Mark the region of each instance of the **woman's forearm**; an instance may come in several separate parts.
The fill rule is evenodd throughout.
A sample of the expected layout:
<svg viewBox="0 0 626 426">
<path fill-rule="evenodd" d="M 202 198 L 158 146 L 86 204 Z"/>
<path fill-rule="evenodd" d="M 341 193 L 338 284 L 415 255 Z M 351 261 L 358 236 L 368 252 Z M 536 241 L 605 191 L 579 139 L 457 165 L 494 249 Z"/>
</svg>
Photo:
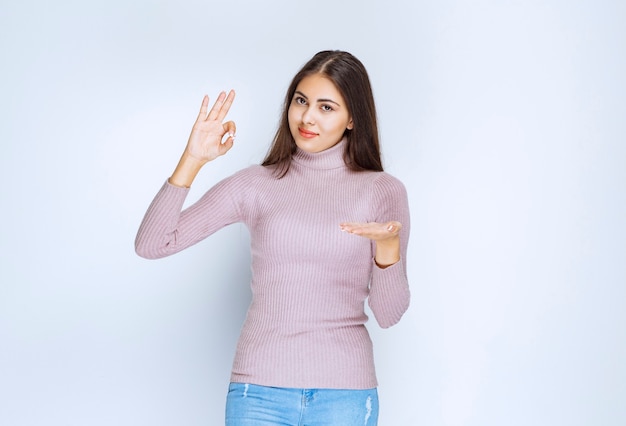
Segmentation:
<svg viewBox="0 0 626 426">
<path fill-rule="evenodd" d="M 393 237 L 383 240 L 376 241 L 375 263 L 381 268 L 385 268 L 398 262 L 401 258 L 400 237 L 397 235 Z"/>
<path fill-rule="evenodd" d="M 186 150 L 184 151 L 173 173 L 169 179 L 169 183 L 176 186 L 189 188 L 200 170 L 206 162 L 202 162 L 188 154 Z"/>
</svg>

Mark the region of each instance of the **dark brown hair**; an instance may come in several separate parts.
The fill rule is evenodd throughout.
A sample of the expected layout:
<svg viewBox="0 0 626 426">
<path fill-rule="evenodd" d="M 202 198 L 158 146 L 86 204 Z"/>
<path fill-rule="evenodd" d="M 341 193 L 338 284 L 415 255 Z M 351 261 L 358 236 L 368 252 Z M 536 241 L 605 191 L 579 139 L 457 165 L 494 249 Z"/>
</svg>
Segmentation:
<svg viewBox="0 0 626 426">
<path fill-rule="evenodd" d="M 345 100 L 353 122 L 353 129 L 345 131 L 346 142 L 343 156 L 345 164 L 351 169 L 357 171 L 364 170 L 383 171 L 380 153 L 377 119 L 374 100 L 370 82 L 366 69 L 358 59 L 347 51 L 320 51 L 310 59 L 294 77 L 286 93 L 281 119 L 271 147 L 262 164 L 264 166 L 274 166 L 278 177 L 284 176 L 288 171 L 292 157 L 296 150 L 296 145 L 289 128 L 288 111 L 297 86 L 305 77 L 316 74 L 320 74 L 332 81 Z"/>
</svg>

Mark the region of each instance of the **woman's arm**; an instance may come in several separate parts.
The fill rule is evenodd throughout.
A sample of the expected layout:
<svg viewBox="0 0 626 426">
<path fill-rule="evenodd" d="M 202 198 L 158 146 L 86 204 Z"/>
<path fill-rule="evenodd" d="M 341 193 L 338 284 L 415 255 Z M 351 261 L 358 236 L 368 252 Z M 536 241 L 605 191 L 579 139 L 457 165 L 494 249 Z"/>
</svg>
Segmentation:
<svg viewBox="0 0 626 426">
<path fill-rule="evenodd" d="M 141 257 L 154 258 L 167 256 L 194 244 L 228 223 L 232 223 L 236 218 L 229 192 L 222 189 L 225 185 L 221 183 L 206 193 L 201 200 L 185 211 L 181 212 L 189 187 L 204 164 L 226 153 L 233 145 L 236 127 L 233 121 L 222 123 L 234 99 L 235 92 L 231 90 L 228 94 L 221 92 L 213 107 L 208 112 L 208 96 L 203 98 L 199 114 L 193 127 L 185 149 L 173 174 L 157 194 L 148 209 L 138 231 L 135 241 L 135 250 Z M 211 209 L 210 221 L 205 219 L 203 212 L 207 209 Z M 223 137 L 228 133 L 225 141 Z"/>
<path fill-rule="evenodd" d="M 351 223 L 340 224 L 343 230 L 371 239 L 375 245 L 374 254 L 374 262 L 370 284 L 369 304 L 380 326 L 386 328 L 396 324 L 408 308 L 410 300 L 410 294 L 407 276 L 406 259 L 410 227 L 410 220 L 407 195 L 404 187 L 400 181 L 387 174 L 381 174 L 373 186 L 373 196 L 371 202 L 372 216 L 377 221 L 363 224 Z"/>
</svg>

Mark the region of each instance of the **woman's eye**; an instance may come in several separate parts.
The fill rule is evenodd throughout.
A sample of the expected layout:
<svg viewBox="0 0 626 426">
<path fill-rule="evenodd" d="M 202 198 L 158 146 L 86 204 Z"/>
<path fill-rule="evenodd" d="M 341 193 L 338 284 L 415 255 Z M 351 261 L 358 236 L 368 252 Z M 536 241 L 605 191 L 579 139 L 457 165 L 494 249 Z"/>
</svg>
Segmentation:
<svg viewBox="0 0 626 426">
<path fill-rule="evenodd" d="M 295 103 L 300 105 L 304 105 L 306 104 L 306 100 L 302 97 L 299 96 L 294 99 Z"/>
<path fill-rule="evenodd" d="M 321 108 L 324 112 L 328 112 L 333 111 L 333 108 L 331 106 L 327 105 L 322 105 Z"/>
</svg>

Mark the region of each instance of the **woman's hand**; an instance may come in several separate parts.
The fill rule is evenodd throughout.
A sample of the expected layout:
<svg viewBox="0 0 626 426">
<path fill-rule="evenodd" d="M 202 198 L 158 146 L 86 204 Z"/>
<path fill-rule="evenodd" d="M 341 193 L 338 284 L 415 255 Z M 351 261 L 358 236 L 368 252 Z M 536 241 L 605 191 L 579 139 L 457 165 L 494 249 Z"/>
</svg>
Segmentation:
<svg viewBox="0 0 626 426">
<path fill-rule="evenodd" d="M 189 187 L 204 164 L 228 152 L 233 147 L 236 129 L 234 121 L 223 122 L 235 98 L 235 93 L 232 89 L 228 94 L 221 92 L 210 111 L 208 111 L 209 99 L 206 95 L 203 99 L 199 114 L 194 124 L 185 149 L 177 166 L 169 181 L 173 185 L 183 187 Z"/>
<path fill-rule="evenodd" d="M 221 92 L 210 111 L 208 111 L 209 98 L 205 95 L 203 99 L 199 114 L 193 126 L 186 148 L 186 153 L 194 159 L 202 163 L 205 163 L 225 154 L 233 145 L 236 129 L 234 121 L 223 122 L 235 98 L 235 93 L 232 89 L 228 94 Z M 227 139 L 223 141 L 225 133 L 229 133 Z"/>
<path fill-rule="evenodd" d="M 376 241 L 376 255 L 374 259 L 379 267 L 384 268 L 392 265 L 400 260 L 400 230 L 402 226 L 401 222 L 391 221 L 393 222 L 381 223 L 372 222 L 368 223 L 362 223 L 346 222 L 339 225 L 342 231 L 370 239 Z"/>
<path fill-rule="evenodd" d="M 356 223 L 348 222 L 339 224 L 342 231 L 357 235 L 377 241 L 387 240 L 394 238 L 398 238 L 399 232 L 402 227 L 401 223 L 394 221 L 386 223 L 377 223 L 373 222 L 367 223 Z"/>
</svg>

